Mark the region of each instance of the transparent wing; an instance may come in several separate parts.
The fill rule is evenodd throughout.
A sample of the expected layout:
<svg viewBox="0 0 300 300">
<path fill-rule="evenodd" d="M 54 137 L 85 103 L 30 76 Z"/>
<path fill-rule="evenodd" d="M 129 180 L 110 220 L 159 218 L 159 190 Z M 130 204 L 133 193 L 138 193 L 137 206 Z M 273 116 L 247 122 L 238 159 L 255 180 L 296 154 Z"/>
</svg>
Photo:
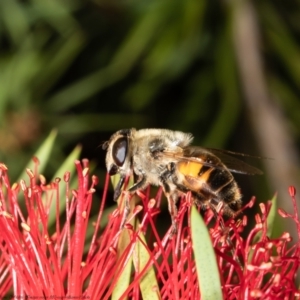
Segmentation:
<svg viewBox="0 0 300 300">
<path fill-rule="evenodd" d="M 260 175 L 264 173 L 257 168 L 250 165 L 239 159 L 233 156 L 254 157 L 250 155 L 239 153 L 223 150 L 216 149 L 212 149 L 201 147 L 188 147 L 183 149 L 180 151 L 173 151 L 167 150 L 162 152 L 162 155 L 170 158 L 171 157 L 179 161 L 183 160 L 185 161 L 189 161 L 201 164 L 205 166 L 212 167 L 219 169 L 227 169 L 232 172 L 237 173 L 251 175 Z"/>
</svg>

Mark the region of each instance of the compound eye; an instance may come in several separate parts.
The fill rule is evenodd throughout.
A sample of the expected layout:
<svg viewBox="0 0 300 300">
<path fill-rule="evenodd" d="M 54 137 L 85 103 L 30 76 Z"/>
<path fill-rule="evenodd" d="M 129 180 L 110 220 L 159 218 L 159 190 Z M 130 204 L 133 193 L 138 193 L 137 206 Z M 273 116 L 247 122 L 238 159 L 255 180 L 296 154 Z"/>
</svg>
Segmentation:
<svg viewBox="0 0 300 300">
<path fill-rule="evenodd" d="M 127 137 L 124 137 L 117 139 L 113 146 L 112 153 L 113 158 L 116 165 L 120 167 L 121 166 L 123 165 L 127 154 L 128 142 Z"/>
</svg>

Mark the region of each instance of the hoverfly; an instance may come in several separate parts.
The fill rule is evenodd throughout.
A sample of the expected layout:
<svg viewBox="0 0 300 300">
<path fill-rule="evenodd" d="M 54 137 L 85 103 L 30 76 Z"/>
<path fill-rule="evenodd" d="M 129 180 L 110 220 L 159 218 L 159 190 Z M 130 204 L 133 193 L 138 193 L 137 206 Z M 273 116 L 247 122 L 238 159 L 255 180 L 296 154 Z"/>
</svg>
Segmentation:
<svg viewBox="0 0 300 300">
<path fill-rule="evenodd" d="M 114 193 L 115 202 L 120 195 L 126 177 L 133 174 L 138 180 L 127 190 L 132 194 L 138 190 L 143 189 L 149 184 L 162 187 L 168 201 L 168 206 L 172 220 L 173 232 L 177 231 L 176 218 L 177 212 L 176 203 L 181 195 L 190 191 L 194 202 L 204 210 L 210 208 L 215 214 L 220 201 L 223 205 L 223 213 L 228 216 L 234 217 L 241 206 L 241 194 L 232 172 L 251 175 L 263 173 L 259 170 L 229 155 L 244 155 L 228 151 L 191 146 L 190 145 L 194 137 L 189 133 L 164 129 L 145 129 L 137 130 L 133 128 L 118 130 L 108 141 L 103 144 L 103 149 L 107 151 L 106 158 L 106 165 L 109 175 L 120 174 L 120 179 Z M 125 203 L 125 222 L 129 212 L 128 199 Z"/>
</svg>

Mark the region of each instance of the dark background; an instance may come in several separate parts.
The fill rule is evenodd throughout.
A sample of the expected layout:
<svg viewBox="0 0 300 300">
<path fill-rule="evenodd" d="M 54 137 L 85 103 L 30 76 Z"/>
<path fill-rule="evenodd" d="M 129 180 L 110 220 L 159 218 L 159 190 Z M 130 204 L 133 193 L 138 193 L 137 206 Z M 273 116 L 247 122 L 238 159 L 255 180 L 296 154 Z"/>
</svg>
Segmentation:
<svg viewBox="0 0 300 300">
<path fill-rule="evenodd" d="M 54 0 L 33 1 L 0 0 L 0 160 L 8 166 L 11 178 L 15 180 L 38 147 L 54 127 L 58 130 L 58 136 L 45 173 L 49 179 L 76 145 L 82 144 L 82 157 L 88 157 L 96 166 L 95 172 L 102 182 L 105 175 L 104 154 L 99 145 L 118 129 L 134 127 L 138 128 L 155 127 L 192 132 L 195 137 L 194 144 L 203 146 L 226 149 L 274 159 L 252 160 L 248 162 L 264 170 L 264 176 L 237 176 L 245 201 L 255 194 L 260 202 L 268 200 L 278 191 L 279 207 L 292 211 L 287 189 L 290 184 L 299 187 L 300 59 L 299 33 L 300 5 L 297 1 L 194 1 L 154 0 L 148 1 Z"/>
</svg>

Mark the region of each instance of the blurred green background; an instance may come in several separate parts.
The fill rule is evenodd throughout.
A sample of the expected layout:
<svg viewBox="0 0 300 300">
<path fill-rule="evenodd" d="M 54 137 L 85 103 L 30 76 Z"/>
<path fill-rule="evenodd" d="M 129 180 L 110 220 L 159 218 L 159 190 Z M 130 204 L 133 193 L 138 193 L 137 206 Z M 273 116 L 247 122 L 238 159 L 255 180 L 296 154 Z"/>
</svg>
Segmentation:
<svg viewBox="0 0 300 300">
<path fill-rule="evenodd" d="M 162 0 L 140 1 L 64 0 L 0 0 L 0 160 L 8 166 L 12 180 L 16 179 L 32 155 L 53 128 L 58 129 L 58 137 L 45 176 L 51 176 L 75 146 L 80 143 L 83 148 L 82 156 L 93 160 L 97 167 L 95 172 L 101 179 L 105 176 L 104 153 L 99 145 L 118 129 L 132 127 L 140 128 L 157 127 L 192 132 L 195 137 L 195 144 L 274 158 L 249 162 L 265 171 L 264 176 L 250 177 L 236 176 L 246 200 L 255 194 L 261 202 L 270 199 L 277 190 L 280 206 L 291 212 L 287 187 L 292 184 L 299 188 L 300 82 L 300 3 L 296 1 L 254 1 L 232 0 L 226 1 Z"/>
</svg>

